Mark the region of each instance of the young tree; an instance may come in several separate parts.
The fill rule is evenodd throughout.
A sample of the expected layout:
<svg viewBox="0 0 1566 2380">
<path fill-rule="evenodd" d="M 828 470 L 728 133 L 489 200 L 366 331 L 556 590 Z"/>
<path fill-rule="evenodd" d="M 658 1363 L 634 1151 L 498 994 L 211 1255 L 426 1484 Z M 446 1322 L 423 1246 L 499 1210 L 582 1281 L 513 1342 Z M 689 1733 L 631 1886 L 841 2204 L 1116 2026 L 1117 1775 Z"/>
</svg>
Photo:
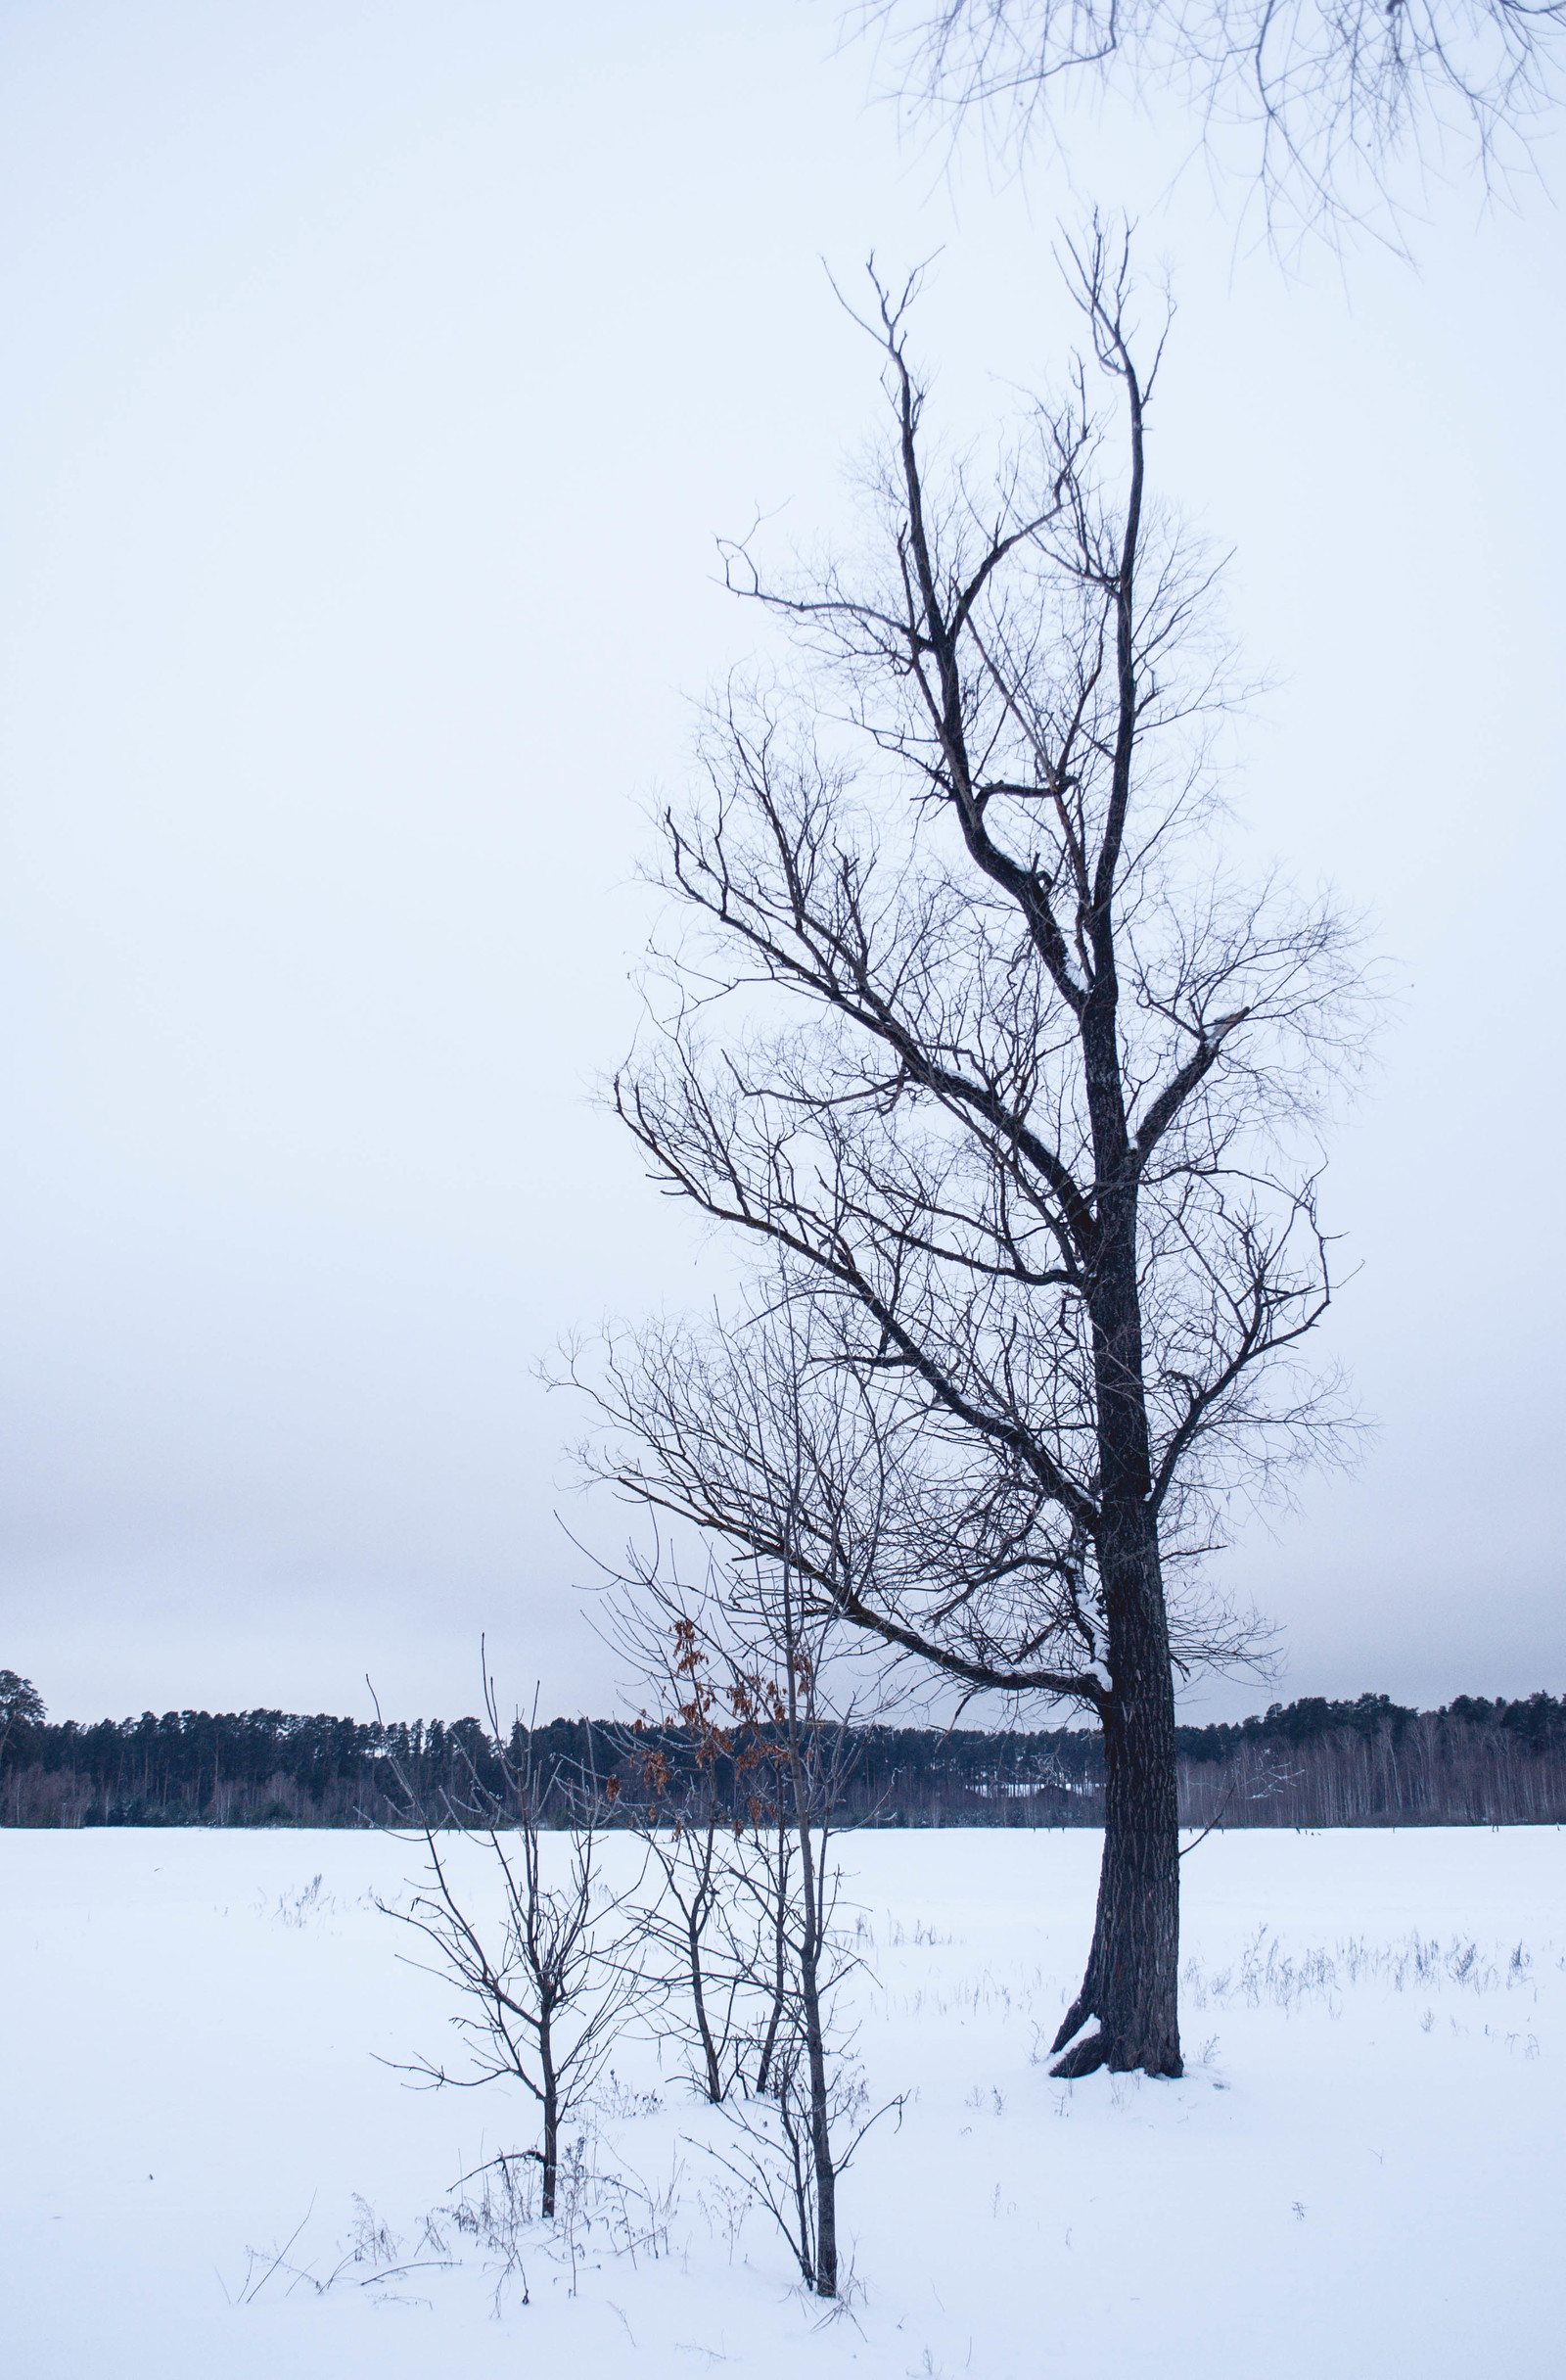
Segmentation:
<svg viewBox="0 0 1566 2380">
<path fill-rule="evenodd" d="M 742 1707 L 765 1714 L 777 1749 L 765 1798 L 736 1864 L 736 1883 L 757 1921 L 744 1941 L 743 1908 L 731 1923 L 739 1968 L 761 2014 L 753 2035 L 756 2101 L 738 2113 L 748 2178 L 790 2241 L 806 2286 L 821 2298 L 836 2299 L 842 2286 L 837 2196 L 843 2176 L 875 2116 L 865 2119 L 867 2095 L 848 2037 L 834 2019 L 834 1997 L 851 1964 L 837 1930 L 838 1875 L 830 1863 L 835 1816 L 857 1752 L 850 1729 L 825 1703 L 822 1677 L 823 1632 L 785 1562 L 775 1579 L 776 1639 L 769 1667 L 759 1665 L 735 1681 Z"/>
<path fill-rule="evenodd" d="M 711 2104 L 722 2104 L 743 2051 L 736 2014 L 742 1978 L 727 1921 L 730 1846 L 743 1820 L 745 1779 L 761 1758 L 752 1732 L 733 1724 L 696 1622 L 684 1611 L 667 1611 L 668 1634 L 647 1626 L 639 1610 L 632 1635 L 636 1668 L 661 1704 L 659 1720 L 650 1731 L 644 1718 L 620 1733 L 618 1749 L 633 1789 L 625 1795 L 618 1776 L 609 1782 L 621 1815 L 638 1829 L 663 1885 L 645 1912 L 648 1937 L 688 2001 L 701 2088 Z M 670 1761 L 665 1728 L 677 1730 L 682 1760 Z"/>
<path fill-rule="evenodd" d="M 538 1773 L 528 1729 L 516 1750 L 504 1753 L 492 1687 L 485 1676 L 485 1701 L 501 1790 L 486 1789 L 469 1752 L 460 1758 L 466 1789 L 442 1793 L 438 1812 L 423 1805 L 399 1771 L 405 1821 L 416 1827 L 426 1853 L 426 1877 L 405 1910 L 382 1901 L 381 1909 L 419 1936 L 432 1956 L 428 1970 L 453 1984 L 462 2004 L 451 2020 L 468 2055 L 464 2070 L 422 2056 L 405 2070 L 432 2086 L 474 2087 L 498 2080 L 518 2081 L 539 2110 L 539 2144 L 523 2153 L 540 2168 L 542 2216 L 555 2216 L 562 2125 L 593 2091 L 638 1991 L 633 1923 L 626 1913 L 628 1894 L 606 1891 L 600 1873 L 597 1797 L 577 1795 L 587 1805 L 561 1840 L 564 1875 L 558 1884 L 547 1881 L 544 1813 L 553 1780 Z M 489 1852 L 487 1886 L 463 1867 L 449 1831 L 480 1841 Z M 498 1896 L 498 1917 L 484 1904 Z"/>
<path fill-rule="evenodd" d="M 828 1672 L 845 1628 L 834 1603 L 812 1587 L 829 1538 L 838 1579 L 848 1589 L 876 1547 L 877 1450 L 853 1417 L 853 1381 L 842 1372 L 813 1377 L 806 1310 L 784 1297 L 725 1347 L 723 1359 L 662 1405 L 667 1348 L 652 1334 L 591 1384 L 601 1411 L 655 1445 L 674 1406 L 710 1449 L 727 1448 L 728 1544 L 695 1591 L 683 1583 L 666 1547 L 639 1561 L 633 1549 L 615 1603 L 615 1641 L 644 1681 L 674 1686 L 680 1722 L 698 1743 L 718 1728 L 733 1761 L 742 1820 L 714 1896 L 721 1907 L 728 1972 L 749 2007 L 755 2098 L 723 2101 L 740 2136 L 738 2170 L 787 2234 L 807 2288 L 824 2299 L 839 2295 L 838 2184 L 866 2129 L 863 2085 L 833 2024 L 833 1996 L 850 1964 L 834 1928 L 837 1883 L 829 1858 L 836 1816 L 862 1739 L 853 1711 L 828 1698 Z"/>
<path fill-rule="evenodd" d="M 1397 165 L 1472 158 L 1486 183 L 1529 156 L 1531 139 L 1559 99 L 1566 53 L 1566 0 L 857 0 L 848 18 L 884 38 L 894 86 L 911 108 L 953 121 L 977 115 L 1000 149 L 1017 155 L 1035 134 L 1056 139 L 1066 111 L 1084 85 L 1117 88 L 1129 97 L 1175 95 L 1192 107 L 1213 149 L 1233 153 L 1237 133 L 1273 232 L 1309 222 L 1331 231 L 1379 210 L 1397 220 L 1392 196 Z"/>
<path fill-rule="evenodd" d="M 731 681 L 703 741 L 705 791 L 666 819 L 666 883 L 688 929 L 666 950 L 661 1033 L 619 1078 L 615 1097 L 658 1182 L 770 1250 L 782 1276 L 758 1290 L 749 1330 L 785 1307 L 852 1486 L 793 1507 L 784 1539 L 730 1383 L 745 1322 L 704 1334 L 657 1330 L 611 1353 L 598 1389 L 622 1435 L 597 1459 L 626 1489 L 774 1563 L 786 1558 L 812 1610 L 959 1688 L 1074 1703 L 1104 1728 L 1107 1828 L 1096 1922 L 1082 1985 L 1056 2047 L 1099 2022 L 1055 2070 L 1179 2072 L 1174 1673 L 1254 1652 L 1254 1633 L 1200 1586 L 1227 1492 L 1331 1441 L 1322 1387 L 1293 1359 L 1331 1297 L 1313 1156 L 1292 1156 L 1361 1019 L 1351 937 L 1328 907 L 1232 883 L 1219 844 L 1206 738 L 1229 697 L 1208 614 L 1213 573 L 1147 490 L 1144 423 L 1163 347 L 1136 360 L 1128 252 L 1097 226 L 1064 260 L 1090 335 L 1061 401 L 1039 405 L 991 477 L 932 465 L 904 327 L 913 290 L 875 296 L 893 439 L 870 487 L 876 542 L 868 557 L 770 583 L 746 545 L 729 549 L 730 583 L 792 632 L 794 664 Z M 1120 397 L 1119 459 L 1089 396 L 1097 374 Z"/>
</svg>

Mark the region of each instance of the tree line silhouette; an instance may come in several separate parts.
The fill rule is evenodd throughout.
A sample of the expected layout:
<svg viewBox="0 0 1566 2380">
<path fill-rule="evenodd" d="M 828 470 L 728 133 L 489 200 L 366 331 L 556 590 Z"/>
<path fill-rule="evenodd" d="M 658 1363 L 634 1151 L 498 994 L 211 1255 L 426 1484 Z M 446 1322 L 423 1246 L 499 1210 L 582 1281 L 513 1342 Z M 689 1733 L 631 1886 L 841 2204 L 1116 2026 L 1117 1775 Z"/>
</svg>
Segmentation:
<svg viewBox="0 0 1566 2380">
<path fill-rule="evenodd" d="M 565 1824 L 587 1780 L 628 1812 L 638 1803 L 647 1750 L 656 1747 L 675 1780 L 696 1758 L 686 1730 L 559 1717 L 530 1730 L 517 1720 L 504 1747 L 478 1718 L 384 1723 L 268 1710 L 217 1714 L 189 1710 L 86 1724 L 17 1713 L 0 1745 L 0 1822 L 11 1826 L 180 1825 L 370 1827 L 390 1825 L 404 1802 L 396 1771 L 430 1810 L 469 1798 L 472 1782 L 504 1800 L 506 1772 L 530 1750 L 534 1774 L 547 1778 L 545 1818 Z M 1424 1712 L 1368 1693 L 1352 1702 L 1306 1698 L 1240 1722 L 1178 1729 L 1179 1814 L 1185 1827 L 1558 1823 L 1566 1821 L 1566 1700 L 1543 1692 L 1513 1702 L 1465 1697 Z M 857 1729 L 839 1822 L 902 1826 L 1102 1825 L 1103 1760 L 1099 1732 L 1082 1728 L 994 1731 L 877 1725 Z M 737 1821 L 745 1818 L 743 1779 L 722 1774 L 716 1778 Z"/>
</svg>

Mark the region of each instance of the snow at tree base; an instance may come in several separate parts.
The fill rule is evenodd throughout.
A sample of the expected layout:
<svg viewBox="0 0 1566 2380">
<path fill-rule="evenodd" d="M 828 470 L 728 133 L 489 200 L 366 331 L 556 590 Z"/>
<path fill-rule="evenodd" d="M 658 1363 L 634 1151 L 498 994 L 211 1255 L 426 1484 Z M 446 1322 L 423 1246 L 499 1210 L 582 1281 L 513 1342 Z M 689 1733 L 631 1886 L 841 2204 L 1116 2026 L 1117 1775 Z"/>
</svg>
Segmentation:
<svg viewBox="0 0 1566 2380">
<path fill-rule="evenodd" d="M 520 2094 L 409 2091 L 395 2062 L 449 2050 L 449 1993 L 405 1963 L 374 1897 L 405 1899 L 421 1852 L 384 1835 L 193 1831 L 8 1832 L 0 1838 L 0 2017 L 11 2049 L 3 2178 L 6 2371 L 23 2380 L 223 2373 L 225 2380 L 482 2380 L 486 2373 L 836 2375 L 1027 2380 L 1045 2372 L 1173 2376 L 1262 2368 L 1282 2380 L 1549 2369 L 1561 2316 L 1560 2176 L 1566 2126 L 1566 1835 L 1556 1828 L 1216 1834 L 1184 1861 L 1183 2079 L 1049 2080 L 1043 2053 L 1078 1975 L 1099 1848 L 1091 1832 L 879 1832 L 841 1841 L 846 1922 L 865 1961 L 852 1987 L 869 2104 L 905 2097 L 871 2132 L 843 2181 L 842 2216 L 854 2281 L 835 2315 L 803 2294 L 786 2245 L 716 2162 L 731 2139 L 655 2038 L 628 2039 L 576 2142 L 574 2199 L 551 2228 L 527 2219 L 525 2179 L 506 2212 L 486 2162 L 532 2139 Z M 477 1844 L 457 1843 L 478 1898 L 491 1887 Z"/>
</svg>

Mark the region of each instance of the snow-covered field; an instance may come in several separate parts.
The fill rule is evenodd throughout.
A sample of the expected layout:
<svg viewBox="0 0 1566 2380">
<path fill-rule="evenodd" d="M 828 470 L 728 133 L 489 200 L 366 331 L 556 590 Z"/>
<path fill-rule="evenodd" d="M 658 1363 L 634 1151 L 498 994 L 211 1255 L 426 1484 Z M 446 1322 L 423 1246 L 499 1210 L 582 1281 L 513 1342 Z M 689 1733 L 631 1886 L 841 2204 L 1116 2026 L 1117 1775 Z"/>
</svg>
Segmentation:
<svg viewBox="0 0 1566 2380">
<path fill-rule="evenodd" d="M 798 2291 L 783 2239 L 741 2209 L 700 2143 L 723 2134 L 652 2041 L 625 2044 L 590 2144 L 599 2163 L 646 2185 L 665 2253 L 619 2251 L 608 2219 L 520 2241 L 527 2290 L 484 2240 L 453 2224 L 449 2185 L 496 2149 L 530 2140 L 529 2109 L 501 2093 L 414 2092 L 384 2063 L 446 2045 L 449 2002 L 437 1983 L 397 1962 L 401 1932 L 373 1907 L 417 1869 L 405 1845 L 366 1834 L 118 1832 L 0 1834 L 0 2022 L 4 2050 L 1 2363 L 12 2380 L 299 2375 L 300 2380 L 545 2374 L 944 2375 L 1012 2380 L 1035 2374 L 1402 2376 L 1561 2369 L 1566 2153 L 1566 1835 L 1525 1831 L 1215 1836 L 1186 1861 L 1184 2081 L 1051 2083 L 1036 2052 L 1077 1978 L 1089 1928 L 1098 1843 L 1091 1834 L 909 1833 L 844 1839 L 847 1897 L 865 1913 L 861 2046 L 873 2094 L 910 2094 L 899 2127 L 880 2125 L 843 2184 L 856 2286 L 836 2319 Z"/>
</svg>

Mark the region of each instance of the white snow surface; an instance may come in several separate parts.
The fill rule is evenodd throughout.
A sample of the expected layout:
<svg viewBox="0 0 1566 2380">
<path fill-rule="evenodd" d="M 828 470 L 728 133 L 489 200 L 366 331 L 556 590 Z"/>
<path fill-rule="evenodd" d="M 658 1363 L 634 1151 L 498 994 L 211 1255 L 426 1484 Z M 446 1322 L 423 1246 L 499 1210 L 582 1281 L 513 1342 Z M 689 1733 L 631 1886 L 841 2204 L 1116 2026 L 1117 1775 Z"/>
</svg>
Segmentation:
<svg viewBox="0 0 1566 2380">
<path fill-rule="evenodd" d="M 868 1929 L 854 1995 L 871 2096 L 908 2101 L 870 2135 L 842 2186 L 854 2287 L 835 2317 L 802 2292 L 783 2238 L 755 2211 L 731 2239 L 718 2170 L 699 2144 L 727 2147 L 722 2118 L 694 2097 L 668 2043 L 626 2039 L 590 2143 L 598 2164 L 671 2194 L 666 2254 L 619 2250 L 603 2216 L 568 2250 L 540 2224 L 520 2242 L 526 2284 L 450 2221 L 450 2186 L 486 2157 L 535 2137 L 520 2094 L 413 2090 L 388 2061 L 451 2053 L 446 1989 L 397 1958 L 408 1942 L 374 1901 L 405 1894 L 419 1851 L 370 1833 L 117 1831 L 0 1834 L 0 2020 L 5 2057 L 0 2362 L 11 2380 L 267 2375 L 328 2380 L 694 2374 L 1015 2379 L 1056 2371 L 1177 2380 L 1262 2367 L 1274 2379 L 1559 2369 L 1566 2112 L 1566 1835 L 1523 1830 L 1215 1835 L 1185 1862 L 1183 2079 L 1051 2081 L 1038 2054 L 1077 1980 L 1090 1928 L 1099 1842 L 1091 1832 L 888 1832 L 841 1839 L 846 1902 Z"/>
</svg>

